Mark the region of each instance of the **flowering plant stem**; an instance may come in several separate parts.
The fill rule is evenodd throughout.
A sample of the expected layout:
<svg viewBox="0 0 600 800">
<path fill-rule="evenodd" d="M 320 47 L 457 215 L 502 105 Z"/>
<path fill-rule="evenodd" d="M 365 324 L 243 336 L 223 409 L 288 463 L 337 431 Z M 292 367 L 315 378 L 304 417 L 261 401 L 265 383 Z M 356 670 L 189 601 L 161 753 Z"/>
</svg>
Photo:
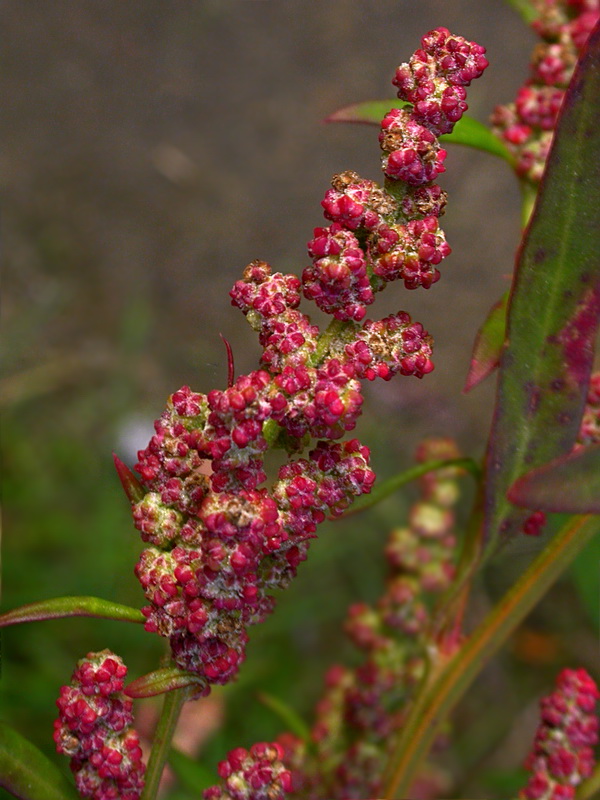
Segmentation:
<svg viewBox="0 0 600 800">
<path fill-rule="evenodd" d="M 188 688 L 174 690 L 165 694 L 161 713 L 154 736 L 153 745 L 146 769 L 144 786 L 141 796 L 141 800 L 154 800 L 157 794 L 164 767 L 170 751 L 173 737 L 182 707 L 194 692 Z"/>
<path fill-rule="evenodd" d="M 429 671 L 407 717 L 391 758 L 385 780 L 383 798 L 395 798 L 406 797 L 423 759 L 427 754 L 441 725 L 477 676 L 486 662 L 493 656 L 519 624 L 592 537 L 600 531 L 600 520 L 595 515 L 575 516 L 564 526 L 496 606 L 449 660 L 441 653 L 431 652 Z"/>
</svg>

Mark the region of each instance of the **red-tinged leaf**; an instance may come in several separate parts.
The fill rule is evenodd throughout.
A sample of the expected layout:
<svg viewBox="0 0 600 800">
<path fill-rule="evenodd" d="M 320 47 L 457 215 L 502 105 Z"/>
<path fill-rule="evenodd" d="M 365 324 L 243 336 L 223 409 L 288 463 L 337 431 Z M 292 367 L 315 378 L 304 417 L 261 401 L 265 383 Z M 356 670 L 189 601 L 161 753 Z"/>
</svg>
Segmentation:
<svg viewBox="0 0 600 800">
<path fill-rule="evenodd" d="M 499 364 L 500 358 L 504 344 L 506 331 L 506 312 L 509 294 L 507 290 L 502 297 L 491 309 L 486 319 L 480 328 L 476 336 L 469 370 L 463 392 L 467 393 L 480 383 L 494 371 Z"/>
<path fill-rule="evenodd" d="M 600 100 L 600 27 L 596 27 L 589 39 L 564 100 L 544 178 L 541 183 L 535 207 L 520 250 L 509 303 L 507 323 L 507 343 L 501 359 L 498 392 L 487 457 L 485 536 L 489 546 L 518 534 L 527 513 L 510 503 L 505 493 L 520 476 L 571 451 L 577 435 L 587 392 L 600 313 L 600 132 L 596 115 Z"/>
<path fill-rule="evenodd" d="M 0 628 L 23 623 L 79 616 L 118 620 L 139 623 L 145 623 L 145 618 L 140 610 L 127 606 L 91 596 L 68 596 L 64 597 L 54 598 L 25 605 L 0 615 Z"/>
<path fill-rule="evenodd" d="M 230 389 L 232 387 L 235 379 L 235 373 L 234 360 L 232 348 L 230 343 L 220 332 L 220 336 L 225 346 L 227 355 L 228 369 L 228 378 L 227 385 Z"/>
<path fill-rule="evenodd" d="M 452 133 L 440 136 L 441 141 L 468 146 L 494 155 L 502 158 L 512 165 L 514 159 L 500 139 L 494 135 L 486 125 L 468 116 L 463 116 L 456 124 Z M 376 100 L 353 104 L 342 108 L 329 115 L 324 121 L 328 123 L 353 123 L 379 125 L 386 114 L 393 108 L 411 108 L 409 104 L 394 98 L 389 100 Z"/>
<path fill-rule="evenodd" d="M 520 478 L 510 487 L 508 494 L 510 501 L 517 505 L 547 512 L 560 512 L 578 514 L 600 514 L 600 445 L 582 447 L 543 466 L 533 470 Z"/>
<path fill-rule="evenodd" d="M 113 453 L 113 458 L 117 472 L 119 478 L 125 493 L 129 501 L 133 505 L 141 501 L 146 493 L 140 482 L 131 470 L 119 459 L 117 455 Z"/>
<path fill-rule="evenodd" d="M 4 788 L 12 795 L 23 800 L 78 800 L 79 794 L 54 763 L 49 760 L 36 746 L 4 722 L 0 722 L 0 787 Z"/>
<path fill-rule="evenodd" d="M 133 698 L 141 698 L 155 696 L 187 687 L 195 687 L 198 694 L 202 694 L 207 686 L 205 679 L 193 673 L 183 671 L 175 667 L 167 667 L 152 672 L 142 676 L 126 686 L 124 690 L 125 694 Z"/>
</svg>

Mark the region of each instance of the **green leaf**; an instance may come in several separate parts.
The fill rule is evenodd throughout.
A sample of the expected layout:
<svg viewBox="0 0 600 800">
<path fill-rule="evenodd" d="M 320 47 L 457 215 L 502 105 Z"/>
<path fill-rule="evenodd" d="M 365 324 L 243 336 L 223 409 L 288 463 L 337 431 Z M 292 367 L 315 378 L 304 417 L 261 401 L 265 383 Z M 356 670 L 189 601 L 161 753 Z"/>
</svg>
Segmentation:
<svg viewBox="0 0 600 800">
<path fill-rule="evenodd" d="M 21 623 L 80 616 L 109 619 L 140 623 L 145 623 L 145 618 L 139 609 L 134 608 L 95 597 L 87 596 L 64 596 L 66 597 L 53 598 L 25 605 L 0 615 L 0 628 Z"/>
<path fill-rule="evenodd" d="M 179 750 L 175 748 L 171 748 L 169 752 L 168 762 L 177 777 L 191 792 L 197 792 L 199 797 L 204 790 L 217 783 L 218 777 L 213 769 L 209 769 L 207 766 Z"/>
<path fill-rule="evenodd" d="M 490 375 L 498 365 L 504 344 L 506 331 L 506 311 L 508 302 L 509 292 L 507 291 L 497 303 L 493 305 L 486 319 L 478 331 L 475 341 L 470 366 L 465 385 L 464 392 L 468 392 Z"/>
<path fill-rule="evenodd" d="M 509 304 L 507 327 L 507 345 L 501 357 L 498 393 L 487 457 L 485 537 L 490 548 L 501 538 L 506 539 L 517 534 L 527 513 L 513 506 L 505 496 L 510 486 L 522 475 L 570 451 L 576 439 L 587 391 L 600 312 L 600 127 L 597 123 L 597 109 L 600 102 L 600 27 L 591 34 L 564 100 L 546 172 L 539 190 L 536 205 L 520 251 Z"/>
<path fill-rule="evenodd" d="M 196 687 L 200 693 L 208 684 L 205 679 L 193 673 L 181 670 L 176 667 L 166 667 L 146 674 L 128 684 L 124 690 L 125 694 L 133 698 L 144 698 L 163 694 L 188 687 Z"/>
<path fill-rule="evenodd" d="M 600 445 L 579 448 L 566 456 L 562 456 L 522 476 L 509 488 L 508 497 L 511 502 L 522 507 L 531 508 L 547 512 L 581 513 L 600 514 Z"/>
<path fill-rule="evenodd" d="M 530 24 L 532 22 L 539 16 L 539 12 L 530 0 L 507 0 L 508 4 L 514 8 L 519 13 L 526 23 Z"/>
<path fill-rule="evenodd" d="M 452 133 L 440 136 L 441 141 L 468 146 L 494 155 L 502 158 L 513 166 L 513 157 L 499 138 L 494 135 L 486 125 L 468 116 L 464 116 L 456 124 Z M 328 123 L 337 122 L 371 124 L 379 125 L 386 114 L 394 108 L 411 108 L 409 104 L 395 98 L 388 100 L 382 100 L 368 101 L 349 105 L 334 112 L 324 120 Z"/>
<path fill-rule="evenodd" d="M 4 722 L 0 722 L 0 785 L 14 796 L 23 800 L 78 800 L 79 796 L 75 789 L 67 780 L 60 770 L 32 743 Z"/>
<path fill-rule="evenodd" d="M 258 692 L 258 698 L 261 703 L 275 713 L 283 723 L 285 727 L 306 743 L 310 738 L 310 731 L 303 719 L 299 716 L 295 710 L 279 698 L 265 692 Z"/>
</svg>

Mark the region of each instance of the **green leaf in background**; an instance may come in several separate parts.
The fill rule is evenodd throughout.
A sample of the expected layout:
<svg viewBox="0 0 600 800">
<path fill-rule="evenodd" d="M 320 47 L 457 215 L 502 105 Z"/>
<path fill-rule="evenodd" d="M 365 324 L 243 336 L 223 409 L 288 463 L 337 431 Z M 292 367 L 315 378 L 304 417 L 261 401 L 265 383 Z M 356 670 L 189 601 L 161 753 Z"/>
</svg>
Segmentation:
<svg viewBox="0 0 600 800">
<path fill-rule="evenodd" d="M 219 780 L 215 769 L 210 769 L 203 763 L 175 748 L 171 748 L 168 757 L 168 763 L 177 777 L 186 788 L 196 793 L 199 798 L 203 791 L 213 785 Z"/>
<path fill-rule="evenodd" d="M 258 699 L 262 704 L 273 712 L 283 723 L 286 729 L 293 733 L 306 743 L 310 738 L 310 730 L 303 720 L 292 707 L 280 699 L 266 692 L 261 691 L 258 695 Z"/>
<path fill-rule="evenodd" d="M 538 17 L 540 12 L 535 7 L 531 0 L 507 0 L 508 5 L 512 7 L 519 13 L 526 23 L 530 24 Z"/>
<path fill-rule="evenodd" d="M 80 616 L 100 618 L 140 623 L 145 623 L 145 618 L 139 609 L 134 608 L 100 598 L 87 596 L 64 596 L 66 597 L 53 598 L 25 605 L 0 615 L 0 628 L 21 623 Z"/>
<path fill-rule="evenodd" d="M 478 331 L 475 341 L 469 370 L 465 384 L 464 390 L 465 394 L 480 383 L 495 370 L 499 363 L 505 340 L 506 328 L 506 311 L 508 303 L 509 292 L 507 291 L 497 303 L 493 305 L 486 319 Z"/>
<path fill-rule="evenodd" d="M 512 165 L 514 159 L 505 146 L 491 131 L 486 125 L 468 116 L 464 116 L 456 124 L 452 133 L 440 136 L 442 141 L 471 147 L 494 155 L 502 158 Z M 394 98 L 389 100 L 368 101 L 347 106 L 339 109 L 324 119 L 328 123 L 335 122 L 371 124 L 379 125 L 384 116 L 392 109 L 410 107 L 410 105 Z"/>
<path fill-rule="evenodd" d="M 600 131 L 596 116 L 600 101 L 600 27 L 596 27 L 589 39 L 565 97 L 534 212 L 522 242 L 509 302 L 506 347 L 501 357 L 497 398 L 487 456 L 485 537 L 490 550 L 499 539 L 507 540 L 518 533 L 527 514 L 510 503 L 505 495 L 511 485 L 523 474 L 571 451 L 576 438 L 587 392 L 600 311 Z"/>
<path fill-rule="evenodd" d="M 533 470 L 520 478 L 509 488 L 508 497 L 514 504 L 547 512 L 557 512 L 583 514 L 600 514 L 600 445 L 579 448 L 569 454 Z"/>
<path fill-rule="evenodd" d="M 124 691 L 126 695 L 135 699 L 155 696 L 179 689 L 196 686 L 200 693 L 206 686 L 206 680 L 193 673 L 181 670 L 176 667 L 168 667 L 153 671 L 142 676 L 127 685 Z"/>
<path fill-rule="evenodd" d="M 77 800 L 79 796 L 74 787 L 70 784 L 62 773 L 38 748 L 16 731 L 3 722 L 0 722 L 0 785 L 14 796 L 23 800 Z"/>
</svg>

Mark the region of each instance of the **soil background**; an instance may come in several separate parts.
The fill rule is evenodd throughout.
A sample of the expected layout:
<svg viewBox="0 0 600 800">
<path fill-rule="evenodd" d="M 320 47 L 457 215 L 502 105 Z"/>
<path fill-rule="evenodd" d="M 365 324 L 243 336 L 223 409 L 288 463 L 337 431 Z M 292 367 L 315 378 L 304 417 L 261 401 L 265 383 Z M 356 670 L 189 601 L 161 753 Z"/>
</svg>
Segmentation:
<svg viewBox="0 0 600 800">
<path fill-rule="evenodd" d="M 68 384 L 77 392 L 103 393 L 123 373 L 131 385 L 131 414 L 157 416 L 167 395 L 186 382 L 202 392 L 224 384 L 226 373 L 221 331 L 233 344 L 238 374 L 255 368 L 259 347 L 240 312 L 230 307 L 227 291 L 254 257 L 270 261 L 274 270 L 300 272 L 307 263 L 306 244 L 315 225 L 324 224 L 319 203 L 333 174 L 348 168 L 380 181 L 376 127 L 322 124 L 323 119 L 337 108 L 360 100 L 395 97 L 390 82 L 396 65 L 409 57 L 424 32 L 439 24 L 486 45 L 491 66 L 469 92 L 470 114 L 485 122 L 496 103 L 509 101 L 524 78 L 534 36 L 502 0 L 399 0 L 306 2 L 302 0 L 87 2 L 33 0 L 5 4 L 3 189 L 5 194 L 5 248 L 9 264 L 5 274 L 4 333 L 9 353 L 9 401 L 55 391 Z M 403 414 L 408 424 L 389 422 L 394 443 L 407 453 L 422 434 L 441 432 L 457 436 L 465 446 L 482 449 L 493 395 L 493 381 L 468 397 L 460 395 L 474 335 L 491 304 L 501 295 L 512 266 L 520 222 L 517 183 L 501 160 L 452 145 L 441 181 L 450 195 L 443 224 L 454 254 L 443 263 L 443 279 L 429 291 L 408 292 L 395 284 L 377 298 L 374 315 L 406 310 L 434 335 L 436 371 L 423 383 L 410 379 L 369 387 L 374 402 L 391 420 Z"/>
</svg>

